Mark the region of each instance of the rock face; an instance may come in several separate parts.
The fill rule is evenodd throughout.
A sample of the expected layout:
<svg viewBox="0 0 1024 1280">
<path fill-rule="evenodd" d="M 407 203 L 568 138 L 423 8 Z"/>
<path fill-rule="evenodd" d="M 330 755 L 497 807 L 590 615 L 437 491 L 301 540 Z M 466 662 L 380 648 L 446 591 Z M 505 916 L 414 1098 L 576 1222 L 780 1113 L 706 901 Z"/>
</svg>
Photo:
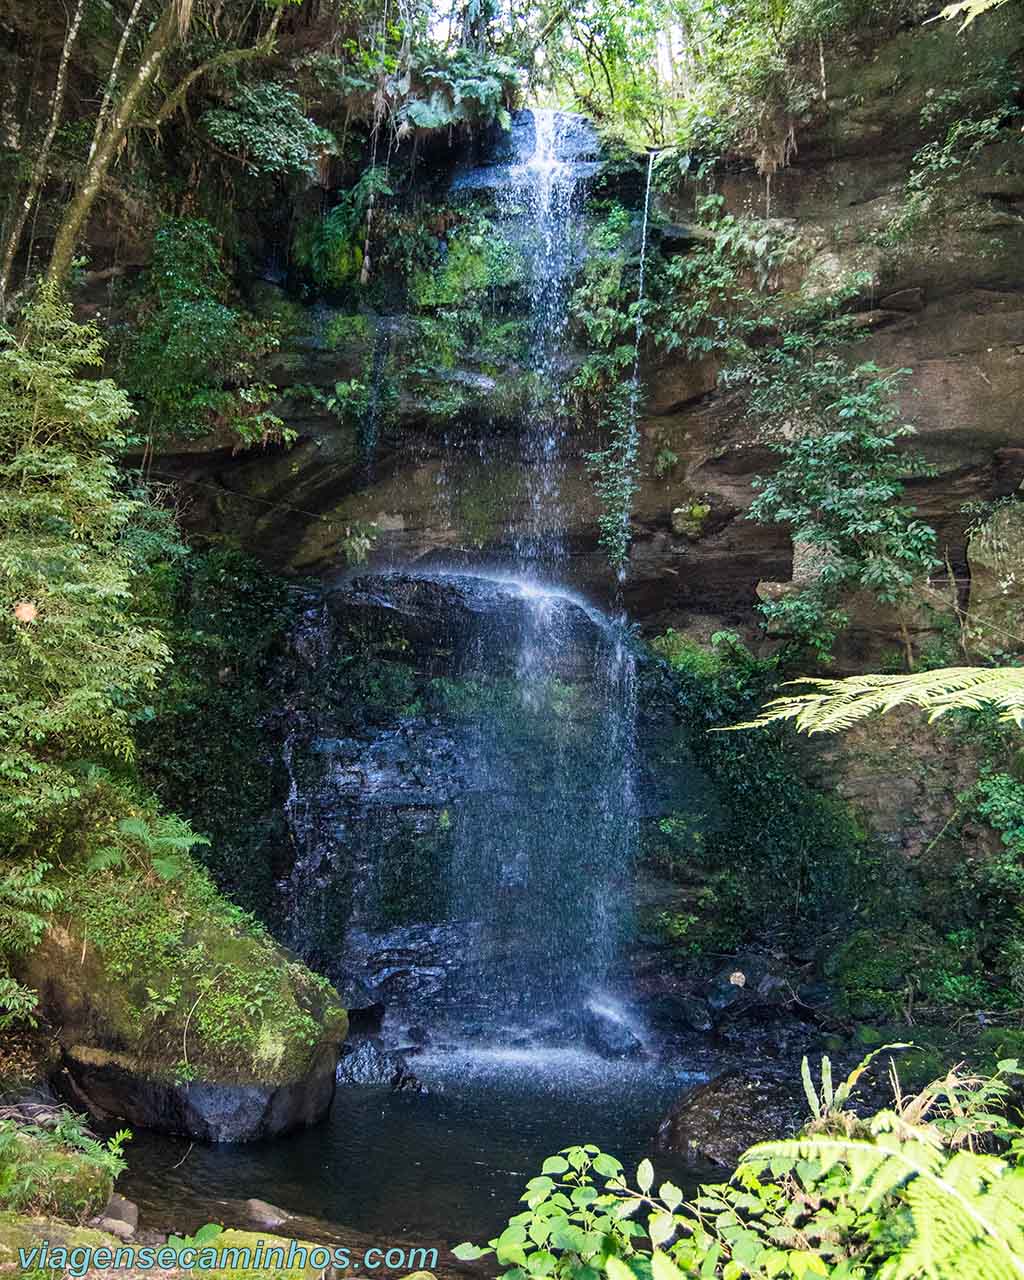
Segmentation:
<svg viewBox="0 0 1024 1280">
<path fill-rule="evenodd" d="M 346 1029 L 345 1013 L 327 996 L 328 989 L 280 949 L 262 939 L 230 935 L 222 919 L 205 919 L 197 912 L 190 917 L 192 947 L 218 948 L 222 965 L 251 966 L 251 980 L 278 987 L 277 1024 L 268 1004 L 264 1029 L 265 1055 L 257 1038 L 246 1037 L 240 1013 L 234 1012 L 234 1048 L 229 1054 L 187 1014 L 211 997 L 208 989 L 196 990 L 188 970 L 178 976 L 184 995 L 177 1008 L 146 1019 L 135 1001 L 167 976 L 135 968 L 127 977 L 98 947 L 72 930 L 52 923 L 38 948 L 25 958 L 19 976 L 39 992 L 41 1010 L 60 1035 L 62 1059 L 54 1081 L 71 1102 L 104 1122 L 122 1118 L 132 1125 L 217 1142 L 241 1142 L 276 1136 L 320 1121 L 333 1099 L 338 1051 Z M 304 1040 L 288 1042 L 289 1030 Z"/>
<path fill-rule="evenodd" d="M 722 186 L 730 212 L 769 215 L 796 236 L 786 282 L 826 288 L 853 271 L 864 270 L 870 281 L 858 303 L 868 335 L 858 354 L 887 368 L 910 368 L 902 406 L 919 431 L 915 444 L 937 468 L 935 477 L 910 482 L 907 497 L 933 526 L 959 580 L 968 580 L 964 504 L 1013 492 L 1024 475 L 1016 409 L 1024 376 L 1024 318 L 1019 265 L 1024 255 L 1024 175 L 1012 144 L 989 146 L 957 184 L 956 198 L 928 226 L 894 246 L 882 236 L 902 204 L 913 155 L 927 138 L 920 116 L 936 84 L 959 83 L 966 44 L 949 23 L 902 32 L 855 65 L 828 68 L 828 108 L 800 129 L 798 155 L 766 185 L 754 169 L 733 168 Z M 372 565 L 501 562 L 531 514 L 514 407 L 487 393 L 455 431 L 436 431 L 413 401 L 404 402 L 384 428 L 372 475 L 361 466 L 351 436 L 322 414 L 295 418 L 302 439 L 289 453 L 233 458 L 225 451 L 166 460 L 181 475 L 218 488 L 189 491 L 197 523 L 236 535 L 280 569 L 330 574 L 339 566 L 339 531 L 357 520 L 377 523 Z M 787 583 L 792 575 L 792 547 L 784 529 L 746 520 L 753 478 L 773 466 L 773 455 L 745 426 L 734 396 L 720 386 L 715 366 L 671 358 L 646 368 L 641 487 L 636 499 L 633 551 L 621 598 L 632 616 L 650 627 L 688 628 L 696 634 L 754 622 L 758 583 Z M 584 427 L 565 442 L 561 497 L 566 516 L 567 580 L 600 600 L 618 590 L 597 545 L 597 509 L 585 457 L 598 444 Z M 893 618 L 869 610 L 856 619 L 842 656 L 850 666 L 873 661 L 892 644 Z M 1016 58 L 1022 45 L 1020 17 L 1008 6 L 972 35 L 971 57 Z M 362 354 L 352 347 L 332 354 L 307 343 L 295 379 L 327 386 L 358 373 Z M 684 252 L 694 236 L 671 230 L 690 211 L 666 205 L 665 253 Z M 485 187 L 502 169 L 480 170 L 477 156 L 462 177 Z M 581 128 L 577 161 L 593 161 L 593 137 Z M 914 626 L 925 637 L 936 621 L 923 615 Z M 523 371 L 510 370 L 513 388 Z"/>
<path fill-rule="evenodd" d="M 192 1136 L 208 1142 L 241 1142 L 274 1137 L 317 1122 L 326 1113 L 334 1095 L 336 1050 L 325 1046 L 303 1078 L 283 1085 L 273 1085 L 195 1082 L 181 1083 L 152 1076 L 143 1060 L 126 1054 L 118 1054 L 74 1044 L 65 1053 L 63 1073 L 57 1079 L 72 1100 L 100 1119 L 122 1118 L 139 1127 Z"/>
<path fill-rule="evenodd" d="M 797 1084 L 775 1079 L 755 1079 L 733 1072 L 719 1077 L 682 1096 L 658 1127 L 657 1144 L 659 1150 L 683 1154 L 724 1166 L 733 1165 L 752 1144 L 788 1137 L 800 1127 L 806 1106 Z"/>
<path fill-rule="evenodd" d="M 396 573 L 358 577 L 314 602 L 293 641 L 293 656 L 282 682 L 282 754 L 289 781 L 285 810 L 293 861 L 280 883 L 278 935 L 366 1006 L 415 1012 L 414 1022 L 445 1010 L 468 1028 L 533 1020 L 523 1010 L 537 999 L 564 1011 L 575 1001 L 554 996 L 559 983 L 585 1000 L 610 962 L 613 911 L 632 851 L 632 806 L 609 809 L 608 796 L 627 794 L 634 758 L 629 688 L 631 661 L 614 625 L 572 597 L 511 581 L 450 573 L 419 576 Z M 610 1047 L 611 1023 L 598 1038 L 613 1055 L 636 1050 L 633 1034 Z"/>
</svg>

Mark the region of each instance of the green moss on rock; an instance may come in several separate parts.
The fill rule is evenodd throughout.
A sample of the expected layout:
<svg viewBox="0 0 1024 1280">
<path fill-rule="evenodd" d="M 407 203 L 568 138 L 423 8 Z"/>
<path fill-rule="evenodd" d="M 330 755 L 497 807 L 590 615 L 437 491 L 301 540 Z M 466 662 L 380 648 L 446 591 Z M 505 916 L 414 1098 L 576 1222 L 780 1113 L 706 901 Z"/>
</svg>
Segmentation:
<svg viewBox="0 0 1024 1280">
<path fill-rule="evenodd" d="M 19 1249 L 30 1251 L 46 1240 L 52 1248 L 119 1248 L 123 1243 L 115 1237 L 103 1232 L 69 1224 L 49 1217 L 20 1215 L 10 1211 L 0 1211 L 0 1268 L 19 1267 Z M 45 1275 L 51 1278 L 55 1272 L 21 1271 L 22 1275 Z"/>
<path fill-rule="evenodd" d="M 4 1134 L 0 1152 L 0 1208 L 14 1212 L 30 1210 L 74 1223 L 80 1223 L 100 1213 L 109 1201 L 113 1190 L 114 1176 L 108 1164 L 82 1151 L 77 1151 L 64 1146 L 49 1135 L 23 1131 Z"/>
<path fill-rule="evenodd" d="M 205 872 L 189 865 L 179 878 L 167 882 L 148 869 L 106 875 L 77 870 L 66 879 L 66 901 L 74 904 L 74 917 L 55 920 L 41 946 L 28 960 L 26 978 L 41 991 L 65 1042 L 131 1053 L 152 1077 L 283 1084 L 303 1076 L 319 1050 L 344 1039 L 347 1018 L 331 985 L 289 956 L 252 916 L 222 898 Z"/>
<path fill-rule="evenodd" d="M 852 1016 L 871 1020 L 895 1015 L 901 1007 L 909 976 L 915 965 L 910 945 L 904 937 L 883 935 L 866 927 L 854 933 L 826 962 L 826 975 L 838 985 L 840 1009 Z"/>
</svg>

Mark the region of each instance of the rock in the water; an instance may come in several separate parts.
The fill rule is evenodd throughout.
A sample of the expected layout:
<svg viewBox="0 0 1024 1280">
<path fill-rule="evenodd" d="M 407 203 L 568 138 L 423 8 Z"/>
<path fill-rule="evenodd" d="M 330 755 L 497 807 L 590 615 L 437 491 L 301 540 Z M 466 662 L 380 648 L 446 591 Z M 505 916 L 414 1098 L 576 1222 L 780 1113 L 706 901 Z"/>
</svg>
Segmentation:
<svg viewBox="0 0 1024 1280">
<path fill-rule="evenodd" d="M 138 1225 L 139 1213 L 137 1205 L 133 1202 L 115 1192 L 111 1196 L 102 1216 L 108 1219 L 119 1220 L 126 1223 L 134 1232 Z"/>
<path fill-rule="evenodd" d="M 377 1086 L 395 1091 L 408 1091 L 425 1092 L 424 1086 L 408 1068 L 400 1055 L 386 1051 L 372 1039 L 348 1046 L 337 1067 L 337 1081 L 339 1085 Z"/>
<path fill-rule="evenodd" d="M 209 1142 L 238 1142 L 273 1137 L 317 1122 L 327 1110 L 334 1095 L 336 1051 L 332 1043 L 317 1053 L 306 1077 L 280 1085 L 185 1082 L 149 1075 L 141 1062 L 129 1055 L 114 1053 L 83 1045 L 73 1045 L 65 1053 L 65 1065 L 58 1082 L 69 1098 L 99 1118 L 122 1117 L 134 1126 L 193 1136 Z"/>
<path fill-rule="evenodd" d="M 665 993 L 650 998 L 644 1005 L 644 1012 L 649 1023 L 659 1031 L 670 1033 L 684 1031 L 707 1033 L 713 1029 L 713 1019 L 707 1002 L 694 996 Z"/>
<path fill-rule="evenodd" d="M 644 1053 L 643 1045 L 637 1036 L 624 1021 L 610 1014 L 589 1005 L 584 1011 L 583 1020 L 583 1037 L 586 1044 L 601 1056 L 612 1059 L 639 1056 Z"/>
<path fill-rule="evenodd" d="M 806 1105 L 797 1085 L 777 1079 L 753 1079 L 737 1073 L 727 1073 L 683 1095 L 674 1105 L 658 1127 L 657 1148 L 662 1151 L 684 1154 L 725 1166 L 735 1164 L 744 1151 L 758 1142 L 782 1138 L 796 1132 L 805 1118 Z"/>
<path fill-rule="evenodd" d="M 270 1229 L 274 1229 L 284 1224 L 293 1216 L 285 1210 L 257 1198 L 251 1198 L 245 1201 L 245 1212 L 248 1219 L 252 1224 Z"/>
</svg>

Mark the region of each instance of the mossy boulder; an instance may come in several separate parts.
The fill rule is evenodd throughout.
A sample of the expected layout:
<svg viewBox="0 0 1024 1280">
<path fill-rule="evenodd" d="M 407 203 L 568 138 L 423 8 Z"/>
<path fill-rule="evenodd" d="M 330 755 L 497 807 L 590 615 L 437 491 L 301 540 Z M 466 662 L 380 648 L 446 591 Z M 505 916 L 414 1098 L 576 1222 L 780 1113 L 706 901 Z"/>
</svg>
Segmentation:
<svg viewBox="0 0 1024 1280">
<path fill-rule="evenodd" d="M 0 1270 L 18 1268 L 24 1275 L 57 1274 L 53 1272 L 43 1272 L 41 1268 L 24 1270 L 20 1268 L 19 1250 L 31 1251 L 47 1240 L 51 1250 L 58 1248 L 69 1250 L 74 1248 L 89 1249 L 109 1248 L 115 1251 L 123 1243 L 113 1235 L 80 1226 L 73 1226 L 63 1221 L 43 1216 L 27 1216 L 8 1211 L 0 1211 Z"/>
<path fill-rule="evenodd" d="M 273 1136 L 318 1121 L 333 1098 L 335 1065 L 348 1022 L 333 988 L 274 943 L 253 918 L 221 897 L 205 873 L 190 864 L 173 880 L 162 880 L 151 868 L 102 873 L 74 872 L 66 879 L 64 901 L 71 913 L 54 916 L 39 947 L 22 962 L 20 978 L 40 993 L 42 1009 L 58 1031 L 64 1062 L 57 1082 L 72 1099 L 100 1118 L 122 1117 L 132 1124 L 217 1141 L 240 1141 Z"/>
<path fill-rule="evenodd" d="M 711 511 L 710 505 L 705 502 L 694 502 L 673 509 L 671 516 L 672 531 L 679 536 L 684 536 L 692 541 L 698 541 L 702 535 L 705 523 Z"/>
</svg>

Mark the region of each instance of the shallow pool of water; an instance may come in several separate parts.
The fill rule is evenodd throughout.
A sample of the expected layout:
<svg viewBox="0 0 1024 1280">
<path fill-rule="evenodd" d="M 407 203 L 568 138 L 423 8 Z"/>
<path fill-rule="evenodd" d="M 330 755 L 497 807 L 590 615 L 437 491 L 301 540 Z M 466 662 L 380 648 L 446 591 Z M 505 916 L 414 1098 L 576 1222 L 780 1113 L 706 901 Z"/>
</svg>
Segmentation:
<svg viewBox="0 0 1024 1280">
<path fill-rule="evenodd" d="M 681 1091 L 705 1078 L 697 1072 L 642 1062 L 611 1063 L 591 1054 L 566 1049 L 476 1050 L 423 1053 L 410 1062 L 431 1092 L 421 1095 L 349 1087 L 339 1090 L 328 1120 L 317 1127 L 274 1142 L 212 1147 L 140 1132 L 131 1143 L 129 1168 L 118 1188 L 141 1206 L 143 1225 L 189 1229 L 218 1217 L 221 1204 L 256 1196 L 289 1211 L 373 1236 L 382 1242 L 406 1238 L 430 1245 L 487 1239 L 519 1208 L 518 1195 L 546 1156 L 571 1143 L 592 1142 L 630 1164 L 652 1155 L 657 1173 L 690 1184 L 710 1173 L 684 1164 L 679 1158 L 653 1154 L 654 1137 L 660 1117 Z"/>
</svg>

